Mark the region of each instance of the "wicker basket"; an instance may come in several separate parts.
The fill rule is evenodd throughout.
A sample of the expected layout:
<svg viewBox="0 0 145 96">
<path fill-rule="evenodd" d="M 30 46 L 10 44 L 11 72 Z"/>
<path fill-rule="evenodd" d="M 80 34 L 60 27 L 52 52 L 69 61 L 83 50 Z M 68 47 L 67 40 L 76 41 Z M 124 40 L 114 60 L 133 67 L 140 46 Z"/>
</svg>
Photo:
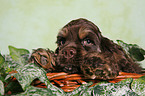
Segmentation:
<svg viewBox="0 0 145 96">
<path fill-rule="evenodd" d="M 70 92 L 77 88 L 78 87 L 83 84 L 85 84 L 90 81 L 94 82 L 92 83 L 94 84 L 89 87 L 91 87 L 98 83 L 99 82 L 101 82 L 101 80 L 96 79 L 90 80 L 92 79 L 88 79 L 84 77 L 82 76 L 84 75 L 76 74 L 69 74 L 62 72 L 58 73 L 48 73 L 46 74 L 50 82 L 54 85 L 62 89 L 66 92 Z M 127 78 L 131 78 L 136 79 L 140 77 L 145 75 L 145 73 L 141 74 L 131 73 L 120 72 L 116 79 L 110 80 L 106 80 L 111 83 L 116 83 Z M 31 84 L 37 87 L 43 88 L 47 88 L 44 83 L 40 83 L 42 82 L 38 80 L 36 80 Z"/>
</svg>

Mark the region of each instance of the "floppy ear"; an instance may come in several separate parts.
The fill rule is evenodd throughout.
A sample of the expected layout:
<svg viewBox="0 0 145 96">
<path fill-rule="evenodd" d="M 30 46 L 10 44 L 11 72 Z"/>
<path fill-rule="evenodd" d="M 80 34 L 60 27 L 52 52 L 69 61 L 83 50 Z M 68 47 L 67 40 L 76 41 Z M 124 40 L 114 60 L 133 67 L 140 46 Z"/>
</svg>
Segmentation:
<svg viewBox="0 0 145 96">
<path fill-rule="evenodd" d="M 105 52 L 105 51 L 112 52 L 110 53 L 116 52 L 117 54 L 117 51 L 122 51 L 124 54 L 124 52 L 123 48 L 119 45 L 115 43 L 111 40 L 110 40 L 107 38 L 102 36 L 101 40 L 101 44 L 100 47 L 101 45 L 101 50 Z"/>
<path fill-rule="evenodd" d="M 114 49 L 116 49 L 114 44 L 113 41 L 109 40 L 108 38 L 102 37 L 101 39 L 101 43 L 100 47 L 101 45 L 101 50 L 105 52 L 106 51 L 112 52 L 117 51 Z"/>
</svg>

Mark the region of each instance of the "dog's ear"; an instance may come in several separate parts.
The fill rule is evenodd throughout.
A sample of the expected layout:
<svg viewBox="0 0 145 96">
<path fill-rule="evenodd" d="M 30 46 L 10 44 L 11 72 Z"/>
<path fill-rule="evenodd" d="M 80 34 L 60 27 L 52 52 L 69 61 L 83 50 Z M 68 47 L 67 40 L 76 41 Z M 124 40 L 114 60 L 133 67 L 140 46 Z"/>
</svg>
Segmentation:
<svg viewBox="0 0 145 96">
<path fill-rule="evenodd" d="M 101 43 L 100 47 L 101 45 L 101 50 L 105 52 L 106 51 L 113 53 L 113 52 L 118 51 L 115 49 L 123 49 L 118 45 L 113 42 L 114 41 L 107 39 L 109 38 L 102 37 L 101 39 Z"/>
</svg>

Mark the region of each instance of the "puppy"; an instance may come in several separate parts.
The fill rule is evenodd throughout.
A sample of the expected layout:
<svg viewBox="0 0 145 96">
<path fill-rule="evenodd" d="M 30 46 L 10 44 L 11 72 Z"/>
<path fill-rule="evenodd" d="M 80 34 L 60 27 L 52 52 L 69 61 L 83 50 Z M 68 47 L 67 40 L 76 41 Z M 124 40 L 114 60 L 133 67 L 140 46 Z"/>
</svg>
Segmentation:
<svg viewBox="0 0 145 96">
<path fill-rule="evenodd" d="M 120 71 L 126 72 L 139 73 L 141 72 L 141 67 L 132 60 L 125 52 L 122 48 L 122 47 L 116 44 L 112 41 L 105 37 L 101 35 L 101 33 L 98 27 L 93 23 L 85 19 L 79 18 L 81 19 L 74 20 L 70 22 L 63 27 L 58 34 L 56 42 L 58 46 L 55 52 L 56 62 L 56 70 L 59 71 L 63 71 L 69 73 L 82 73 L 87 77 L 91 79 L 96 79 L 94 78 L 100 79 L 104 79 L 104 80 L 108 79 L 112 79 L 116 77 Z"/>
</svg>

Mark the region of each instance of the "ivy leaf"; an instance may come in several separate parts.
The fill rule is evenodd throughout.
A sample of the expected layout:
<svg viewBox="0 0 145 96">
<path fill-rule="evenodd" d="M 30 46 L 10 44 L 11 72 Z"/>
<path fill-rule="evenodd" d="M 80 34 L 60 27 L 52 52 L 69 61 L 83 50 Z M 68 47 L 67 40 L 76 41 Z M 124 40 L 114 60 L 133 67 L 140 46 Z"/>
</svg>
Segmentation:
<svg viewBox="0 0 145 96">
<path fill-rule="evenodd" d="M 0 68 L 3 67 L 3 64 L 5 61 L 4 57 L 1 55 L 1 52 L 0 55 Z"/>
<path fill-rule="evenodd" d="M 23 67 L 26 63 L 27 64 L 29 58 L 29 54 L 30 55 L 28 50 L 20 48 L 16 48 L 12 46 L 9 46 L 10 55 L 4 55 L 4 57 L 2 57 L 0 56 L 2 58 L 6 61 L 4 63 L 3 61 L 3 66 L 1 70 L 0 71 L 2 72 L 0 72 L 3 76 L 1 77 L 5 78 L 7 74 L 13 70 L 15 70 L 19 68 L 19 67 Z"/>
<path fill-rule="evenodd" d="M 4 79 L 6 75 L 5 68 L 4 67 L 5 63 L 4 65 L 5 59 L 0 53 L 0 80 L 4 81 Z"/>
<path fill-rule="evenodd" d="M 0 95 L 4 95 L 4 85 L 2 81 L 0 79 Z"/>
<path fill-rule="evenodd" d="M 41 69 L 37 66 L 35 64 L 31 63 L 32 64 L 27 64 L 24 66 L 18 69 L 17 68 L 17 73 L 15 73 L 7 75 L 6 79 L 7 79 L 12 76 L 14 76 L 18 81 L 21 85 L 24 91 L 25 90 L 26 90 L 27 87 L 30 86 L 31 82 L 35 79 L 41 77 L 41 75 L 43 75 L 47 73 L 45 71 L 41 71 L 44 69 Z"/>
<path fill-rule="evenodd" d="M 117 40 L 118 43 L 121 47 L 122 45 L 122 47 L 130 57 L 131 57 L 136 61 L 140 61 L 144 60 L 145 50 L 139 47 L 138 45 L 134 44 L 128 44 L 124 42 L 121 40 Z"/>
<path fill-rule="evenodd" d="M 81 85 L 80 87 L 76 88 L 73 92 L 67 93 L 67 96 L 80 96 L 85 92 L 87 91 L 89 93 L 91 91 L 87 90 L 89 88 L 87 87 L 93 84 L 94 83 L 90 82 L 89 83 Z M 84 96 L 89 96 L 89 94 L 88 94 Z"/>
<path fill-rule="evenodd" d="M 24 61 L 28 61 L 24 59 L 26 58 L 22 57 L 27 54 L 29 54 L 29 51 L 25 49 L 20 48 L 16 48 L 12 46 L 9 46 L 10 55 L 14 61 L 15 61 L 20 65 L 22 65 L 27 62 Z"/>
<path fill-rule="evenodd" d="M 40 68 L 36 65 L 32 63 L 31 64 L 27 64 L 22 67 L 21 66 L 18 70 L 17 68 L 17 73 L 15 73 L 7 75 L 6 79 L 10 78 L 12 76 L 16 77 L 16 78 L 22 87 L 23 90 L 26 91 L 27 91 L 27 88 L 30 88 L 31 85 L 30 85 L 34 79 L 38 78 L 41 82 L 45 83 L 47 87 L 47 90 L 52 92 L 52 93 L 57 95 L 55 96 L 61 95 L 66 93 L 61 89 L 56 87 L 50 83 L 46 75 L 46 71 L 45 73 L 44 69 Z"/>
<path fill-rule="evenodd" d="M 136 93 L 141 96 L 145 96 L 145 76 L 144 76 L 140 77 L 140 78 L 133 81 L 131 85 L 132 90 Z"/>
<path fill-rule="evenodd" d="M 14 61 L 10 55 L 4 55 L 5 59 L 5 61 L 3 65 L 4 65 L 5 72 L 7 73 L 13 71 L 11 70 L 15 70 L 19 67 L 17 66 L 21 66 L 16 62 Z"/>
<path fill-rule="evenodd" d="M 79 95 L 84 96 L 92 96 L 92 91 L 94 91 L 95 86 L 96 86 L 102 84 L 107 84 L 109 82 L 105 81 L 103 83 L 103 81 L 99 83 L 98 83 L 94 86 L 92 87 L 87 88 L 86 90 L 82 90 Z"/>
<path fill-rule="evenodd" d="M 82 92 L 84 93 L 80 95 L 85 96 L 91 96 L 89 95 L 94 96 L 101 96 L 99 95 L 103 96 L 107 96 L 105 95 L 109 94 L 109 96 L 125 96 L 123 95 L 127 96 L 125 95 L 130 96 L 130 95 L 133 96 L 138 96 L 137 94 L 130 89 L 130 85 L 133 80 L 134 79 L 130 78 L 125 80 L 124 80 L 120 82 L 113 84 L 115 83 L 102 83 L 102 82 L 97 84 L 97 85 L 94 86 L 87 89 L 86 92 Z"/>
<path fill-rule="evenodd" d="M 56 96 L 58 95 L 54 95 L 51 90 L 50 90 L 46 88 L 41 88 L 30 86 L 26 89 L 26 91 L 25 92 L 15 95 L 16 96 L 27 96 L 25 95 L 29 96 L 33 96 L 31 95 L 38 96 Z"/>
</svg>

